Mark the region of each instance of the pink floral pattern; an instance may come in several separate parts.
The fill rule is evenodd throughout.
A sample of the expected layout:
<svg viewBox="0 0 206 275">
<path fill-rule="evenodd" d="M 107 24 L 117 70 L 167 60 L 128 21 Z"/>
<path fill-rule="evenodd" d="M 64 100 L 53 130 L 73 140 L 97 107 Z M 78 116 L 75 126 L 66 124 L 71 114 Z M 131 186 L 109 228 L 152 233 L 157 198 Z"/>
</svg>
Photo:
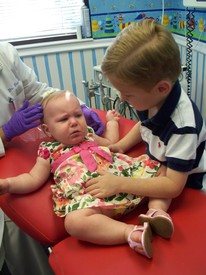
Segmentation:
<svg viewBox="0 0 206 275">
<path fill-rule="evenodd" d="M 90 179 L 98 176 L 98 172 L 89 172 L 78 153 L 69 157 L 58 166 L 54 173 L 54 183 L 51 187 L 54 204 L 54 211 L 58 216 L 63 217 L 69 212 L 78 209 L 92 207 L 98 207 L 116 209 L 119 215 L 129 209 L 134 207 L 140 203 L 143 198 L 132 194 L 120 193 L 107 198 L 102 199 L 96 198 L 86 193 L 85 192 L 85 183 Z M 100 156 L 94 153 L 93 156 L 98 164 L 98 168 L 106 169 L 113 174 L 126 177 L 145 178 L 154 177 L 159 167 L 159 163 L 146 157 L 139 162 L 136 158 L 132 158 L 124 154 L 116 153 L 111 153 L 109 149 L 101 146 L 101 148 L 111 155 L 113 160 L 112 164 L 104 159 Z M 51 164 L 61 155 L 71 150 L 71 146 L 64 146 L 58 142 L 42 142 L 39 147 L 38 154 L 41 157 L 49 160 Z M 93 141 L 93 130 L 88 126 L 88 135 L 84 138 L 89 141 Z"/>
</svg>

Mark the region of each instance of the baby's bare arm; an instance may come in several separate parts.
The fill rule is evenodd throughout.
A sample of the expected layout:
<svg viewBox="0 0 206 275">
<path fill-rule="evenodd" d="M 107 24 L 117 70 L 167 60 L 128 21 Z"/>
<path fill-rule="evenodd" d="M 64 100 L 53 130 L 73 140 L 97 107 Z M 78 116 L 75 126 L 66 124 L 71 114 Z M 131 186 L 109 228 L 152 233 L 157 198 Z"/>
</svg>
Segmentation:
<svg viewBox="0 0 206 275">
<path fill-rule="evenodd" d="M 98 144 L 103 146 L 107 146 L 118 141 L 119 139 L 119 122 L 120 116 L 118 112 L 114 110 L 109 110 L 106 115 L 106 120 L 107 120 L 103 137 L 98 137 L 100 136 L 95 135 L 95 139 L 98 143 Z"/>
<path fill-rule="evenodd" d="M 109 147 L 112 152 L 126 153 L 126 152 L 141 141 L 142 141 L 141 135 L 140 132 L 140 127 L 141 123 L 139 122 L 137 122 L 133 127 L 127 134 L 126 136 L 125 136 L 120 140 L 114 144 L 113 144 L 110 146 Z"/>
<path fill-rule="evenodd" d="M 33 167 L 29 173 L 25 173 L 18 175 L 18 176 L 5 179 L 0 179 L 0 194 L 7 193 L 7 192 L 12 193 L 21 193 L 21 194 L 25 193 L 29 193 L 36 190 L 45 183 L 48 178 L 50 174 L 50 165 L 48 161 L 42 158 L 38 157 L 36 163 Z"/>
<path fill-rule="evenodd" d="M 115 110 L 108 110 L 106 116 L 107 123 L 109 121 L 114 121 L 112 120 L 119 121 L 120 117 L 120 114 Z"/>
<path fill-rule="evenodd" d="M 8 192 L 9 184 L 8 180 L 6 179 L 0 179 L 0 195 L 1 195 Z"/>
</svg>

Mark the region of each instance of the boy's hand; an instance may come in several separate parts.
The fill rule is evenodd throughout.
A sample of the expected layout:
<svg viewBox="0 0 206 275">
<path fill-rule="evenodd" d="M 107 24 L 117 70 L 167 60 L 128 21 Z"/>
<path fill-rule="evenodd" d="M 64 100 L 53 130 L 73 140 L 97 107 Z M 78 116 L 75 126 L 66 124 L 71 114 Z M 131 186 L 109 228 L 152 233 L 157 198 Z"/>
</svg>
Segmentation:
<svg viewBox="0 0 206 275">
<path fill-rule="evenodd" d="M 119 185 L 119 177 L 112 174 L 106 171 L 100 170 L 96 171 L 101 175 L 97 177 L 90 180 L 86 183 L 86 190 L 85 188 L 86 193 L 87 193 L 95 197 L 102 198 L 108 197 L 113 195 L 119 193 L 119 189 L 118 191 Z"/>
</svg>

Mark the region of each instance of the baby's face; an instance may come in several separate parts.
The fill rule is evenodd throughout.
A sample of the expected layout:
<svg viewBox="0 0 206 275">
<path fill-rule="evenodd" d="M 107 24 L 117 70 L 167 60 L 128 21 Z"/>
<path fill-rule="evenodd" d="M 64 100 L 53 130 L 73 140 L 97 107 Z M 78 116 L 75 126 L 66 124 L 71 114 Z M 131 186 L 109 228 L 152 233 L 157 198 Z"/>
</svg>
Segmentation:
<svg viewBox="0 0 206 275">
<path fill-rule="evenodd" d="M 49 137 L 53 137 L 56 140 L 66 145 L 75 145 L 83 141 L 87 133 L 87 125 L 79 103 L 76 97 L 66 92 L 59 96 L 51 99 L 46 106 L 44 113 L 44 120 L 47 130 L 44 129 L 46 133 Z"/>
</svg>

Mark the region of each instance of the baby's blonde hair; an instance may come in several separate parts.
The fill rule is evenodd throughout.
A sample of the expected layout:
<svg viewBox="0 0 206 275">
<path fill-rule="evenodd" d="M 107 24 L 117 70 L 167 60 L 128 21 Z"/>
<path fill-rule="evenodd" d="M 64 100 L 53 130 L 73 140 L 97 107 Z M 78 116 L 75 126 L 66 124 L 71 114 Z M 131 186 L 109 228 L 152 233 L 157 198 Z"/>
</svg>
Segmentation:
<svg viewBox="0 0 206 275">
<path fill-rule="evenodd" d="M 43 109 L 43 118 L 41 119 L 41 123 L 44 123 L 44 112 L 48 103 L 52 100 L 54 100 L 60 96 L 62 96 L 64 93 L 67 99 L 68 98 L 71 96 L 74 96 L 75 98 L 75 96 L 72 92 L 64 90 L 57 90 L 55 91 L 48 91 L 45 93 L 41 102 Z"/>
<path fill-rule="evenodd" d="M 48 90 L 50 91 L 45 92 L 43 96 L 43 98 L 41 102 L 41 103 L 44 109 L 45 107 L 49 101 L 53 98 L 57 97 L 63 93 L 64 92 L 66 91 L 58 90 L 55 91 L 51 90 L 52 91 Z"/>
<path fill-rule="evenodd" d="M 116 78 L 131 84 L 136 84 L 140 87 L 144 88 L 146 87 L 150 88 L 161 80 L 170 80 L 173 84 L 177 80 L 181 73 L 181 65 L 179 48 L 171 33 L 163 26 L 150 19 L 144 19 L 138 23 L 132 24 L 123 30 L 116 38 L 110 47 L 108 48 L 103 60 L 101 68 L 104 74 L 108 76 L 113 76 Z"/>
</svg>

